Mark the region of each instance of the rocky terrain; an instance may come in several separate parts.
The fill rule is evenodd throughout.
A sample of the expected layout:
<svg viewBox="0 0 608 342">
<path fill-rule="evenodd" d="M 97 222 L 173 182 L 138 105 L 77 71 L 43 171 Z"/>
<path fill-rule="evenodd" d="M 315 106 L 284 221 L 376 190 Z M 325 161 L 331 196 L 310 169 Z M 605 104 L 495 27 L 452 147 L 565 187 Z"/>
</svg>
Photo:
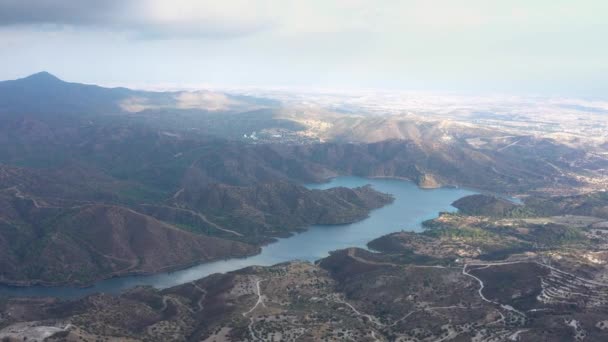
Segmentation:
<svg viewBox="0 0 608 342">
<path fill-rule="evenodd" d="M 476 195 L 466 196 L 454 202 L 452 205 L 462 213 L 470 215 L 504 217 L 510 215 L 518 209 L 518 206 L 509 200 L 498 198 L 494 196 L 479 194 Z"/>
<path fill-rule="evenodd" d="M 348 248 L 312 264 L 298 261 L 267 267 L 252 267 L 225 274 L 217 274 L 169 289 L 135 288 L 120 295 L 98 294 L 75 300 L 16 298 L 0 299 L 0 340 L 233 341 L 317 340 L 391 341 L 602 341 L 608 338 L 608 272 L 608 208 L 605 143 L 571 133 L 567 141 L 492 122 L 456 122 L 411 116 L 385 117 L 288 106 L 275 100 L 218 93 L 146 92 L 68 83 L 44 73 L 0 85 L 0 282 L 15 284 L 86 284 L 108 277 L 165 271 L 205 261 L 256 254 L 260 246 L 314 224 L 342 224 L 364 219 L 371 210 L 392 202 L 392 197 L 369 188 L 310 190 L 300 184 L 324 181 L 338 175 L 408 179 L 425 188 L 453 186 L 519 196 L 521 204 L 489 195 L 471 195 L 453 203 L 459 213 L 443 213 L 424 223 L 424 232 L 396 232 L 369 242 L 370 250 Z M 540 132 L 552 125 L 538 123 Z"/>
<path fill-rule="evenodd" d="M 562 196 L 533 195 L 524 197 L 523 201 L 524 205 L 512 203 L 508 200 L 489 195 L 478 194 L 464 197 L 454 202 L 453 206 L 457 208 L 462 214 L 499 217 L 509 217 L 518 216 L 522 217 L 531 216 L 553 216 L 566 215 L 596 217 L 605 219 L 608 218 L 608 191 L 596 191 L 578 195 Z"/>
<path fill-rule="evenodd" d="M 86 168 L 116 179 L 140 183 L 138 193 L 150 196 L 176 191 L 183 185 L 216 182 L 234 185 L 243 185 L 280 179 L 306 182 L 321 181 L 340 173 L 362 176 L 407 178 L 425 187 L 466 186 L 491 191 L 515 193 L 535 191 L 554 193 L 605 189 L 608 161 L 601 145 L 578 145 L 536 135 L 526 135 L 524 130 L 513 132 L 500 127 L 441 120 L 422 119 L 418 116 L 399 117 L 340 113 L 325 109 L 293 109 L 279 101 L 235 95 L 227 103 L 240 103 L 235 106 L 210 107 L 206 104 L 184 108 L 179 102 L 182 97 L 179 93 L 140 92 L 122 88 L 107 88 L 64 82 L 51 75 L 43 73 L 19 80 L 3 82 L 0 100 L 1 127 L 0 142 L 4 147 L 0 152 L 0 163 L 29 168 Z M 127 110 L 122 103 L 133 97 L 161 105 L 145 105 Z M 278 131 L 276 140 L 251 139 L 252 132 Z M 299 133 L 310 140 L 300 142 L 282 141 L 282 137 Z M 330 127 L 331 134 L 309 130 L 311 126 Z M 374 133 L 382 139 L 361 138 Z M 29 108 L 32 102 L 39 103 L 39 108 Z M 21 96 L 8 96 L 17 91 Z"/>
<path fill-rule="evenodd" d="M 208 102 L 184 108 L 183 93 L 153 93 L 64 82 L 49 74 L 42 73 L 23 79 L 1 83 L 0 108 L 0 186 L 6 209 L 0 213 L 3 224 L 2 238 L 6 246 L 23 246 L 38 240 L 29 253 L 10 248 L 3 253 L 3 282 L 86 283 L 94 279 L 133 272 L 152 272 L 218 258 L 251 254 L 259 245 L 314 224 L 341 224 L 363 219 L 370 210 L 388 203 L 391 199 L 368 188 L 310 191 L 295 183 L 321 182 L 337 175 L 410 179 L 422 187 L 465 186 L 498 192 L 547 194 L 597 187 L 598 174 L 604 165 L 601 159 L 586 159 L 584 151 L 549 140 L 527 137 L 503 149 L 500 141 L 474 146 L 469 143 L 472 136 L 491 140 L 496 132 L 468 127 L 409 123 L 402 139 L 351 143 L 344 137 L 323 143 L 289 144 L 243 141 L 238 135 L 258 127 L 288 129 L 297 132 L 307 125 L 299 117 L 287 117 L 278 102 L 243 96 L 226 96 L 226 106 L 212 108 Z M 116 232 L 110 245 L 126 246 L 114 251 L 96 251 L 87 247 L 87 241 L 106 231 Z M 30 266 L 40 261 L 70 260 L 77 256 L 77 267 L 67 262 L 65 269 Z M 136 232 L 150 237 L 144 247 L 134 248 L 126 239 Z M 142 256 L 153 245 L 165 250 L 155 258 Z M 217 239 L 230 248 L 205 249 Z M 52 258 L 37 257 L 42 250 L 53 251 Z M 172 243 L 160 243 L 167 238 L 167 231 L 176 236 Z M 184 248 L 181 240 L 199 241 Z M 147 222 L 144 229 L 132 226 L 136 222 Z"/>
<path fill-rule="evenodd" d="M 267 267 L 252 267 L 225 274 L 217 274 L 186 284 L 160 291 L 145 287 L 135 288 L 119 296 L 95 295 L 72 301 L 49 299 L 10 299 L 2 302 L 0 336 L 10 341 L 24 338 L 44 338 L 48 341 L 105 340 L 162 341 L 173 340 L 232 341 L 271 341 L 282 340 L 315 341 L 353 340 L 360 341 L 602 341 L 608 338 L 606 315 L 608 308 L 608 233 L 605 219 L 586 216 L 551 216 L 523 215 L 519 218 L 445 213 L 425 223 L 426 229 L 422 233 L 400 232 L 382 237 L 369 243 L 376 252 L 353 248 L 337 251 L 315 263 L 293 262 Z M 572 201 L 566 197 L 560 201 Z"/>
<path fill-rule="evenodd" d="M 246 236 L 257 235 L 282 235 L 315 224 L 343 224 L 355 222 L 367 217 L 370 209 L 378 208 L 393 201 L 391 196 L 377 192 L 369 186 L 354 189 L 344 188 L 333 188 L 325 190 L 309 190 L 300 185 L 284 182 L 276 182 L 243 187 L 215 184 L 198 189 L 189 187 L 178 193 L 172 200 L 175 207 L 184 208 L 206 214 L 208 218 L 222 226 L 231 227 Z"/>
<path fill-rule="evenodd" d="M 69 206 L 57 200 L 49 200 L 23 193 L 17 185 L 0 192 L 0 250 L 0 282 L 12 284 L 88 284 L 93 281 L 115 276 L 166 271 L 216 259 L 247 256 L 258 252 L 260 243 L 268 243 L 273 236 L 284 236 L 313 224 L 343 224 L 365 218 L 370 210 L 388 204 L 393 198 L 366 187 L 355 189 L 310 190 L 293 184 L 279 183 L 262 185 L 250 188 L 222 186 L 185 192 L 165 205 L 141 205 L 137 208 L 91 202 L 82 202 Z"/>
<path fill-rule="evenodd" d="M 184 267 L 196 263 L 227 257 L 251 255 L 259 250 L 256 246 L 200 234 L 194 234 L 125 207 L 96 204 L 87 204 L 71 207 L 55 207 L 42 205 L 35 200 L 4 194 L 0 197 L 0 206 L 3 218 L 0 222 L 0 282 L 21 285 L 37 284 L 56 285 L 65 283 L 83 285 L 109 277 L 141 273 L 152 273 Z"/>
</svg>

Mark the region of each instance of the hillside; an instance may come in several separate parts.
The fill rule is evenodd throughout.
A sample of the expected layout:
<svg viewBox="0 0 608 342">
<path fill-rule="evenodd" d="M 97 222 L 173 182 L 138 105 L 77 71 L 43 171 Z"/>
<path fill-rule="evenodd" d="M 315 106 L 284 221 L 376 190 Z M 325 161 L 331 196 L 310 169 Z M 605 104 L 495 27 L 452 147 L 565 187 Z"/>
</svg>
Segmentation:
<svg viewBox="0 0 608 342">
<path fill-rule="evenodd" d="M 132 113 L 147 111 L 155 112 L 169 109 L 189 111 L 195 110 L 204 111 L 225 111 L 244 110 L 277 105 L 274 101 L 239 95 L 232 95 L 208 91 L 190 92 L 158 92 L 135 90 L 120 87 L 110 88 L 93 85 L 69 82 L 64 81 L 54 75 L 44 71 L 19 79 L 0 82 L 0 113 L 11 115 L 19 114 L 40 115 L 77 115 L 91 117 L 95 115 L 106 115 Z"/>
<path fill-rule="evenodd" d="M 0 152 L 0 163 L 27 167 L 57 167 L 69 164 L 82 164 L 122 179 L 127 178 L 172 191 L 189 184 L 225 183 L 235 185 L 247 185 L 260 181 L 285 180 L 305 182 L 320 181 L 339 174 L 378 177 L 408 178 L 424 187 L 463 186 L 498 192 L 519 193 L 533 191 L 551 193 L 595 189 L 601 186 L 608 162 L 601 154 L 535 136 L 509 135 L 499 128 L 478 127 L 474 125 L 433 120 L 422 121 L 417 117 L 364 117 L 333 113 L 322 115 L 310 110 L 293 116 L 284 114 L 293 110 L 281 107 L 276 101 L 238 95 L 177 92 L 143 92 L 121 88 L 108 88 L 64 82 L 46 72 L 22 79 L 2 82 L 3 94 L 18 94 L 13 96 L 0 96 L 0 123 L 0 142 L 4 147 Z M 308 126 L 320 120 L 332 127 L 329 135 L 308 131 Z M 32 102 L 40 105 L 35 111 L 27 109 Z M 366 139 L 366 134 L 376 135 L 382 139 Z M 138 103 L 128 102 L 132 97 L 139 98 Z M 383 134 L 395 130 L 399 134 Z M 218 97 L 224 105 L 217 106 Z"/>
<path fill-rule="evenodd" d="M 389 140 L 375 143 L 332 143 L 301 145 L 284 145 L 274 144 L 252 145 L 232 142 L 218 145 L 213 149 L 202 149 L 199 158 L 185 170 L 183 182 L 187 185 L 199 185 L 215 182 L 242 185 L 275 179 L 309 182 L 319 181 L 337 174 L 370 177 L 389 177 L 409 179 L 424 187 L 463 186 L 498 192 L 521 193 L 535 190 L 541 192 L 558 189 L 572 191 L 573 187 L 588 186 L 581 179 L 564 174 L 529 152 L 523 151 L 517 154 L 507 154 L 490 150 L 480 151 L 457 144 L 435 146 L 431 145 L 419 145 L 409 140 Z M 536 148 L 534 143 L 529 148 L 531 152 Z M 562 149 L 554 145 L 548 148 Z"/>
<path fill-rule="evenodd" d="M 68 114 L 90 115 L 95 114 L 114 114 L 122 111 L 118 102 L 139 93 L 125 88 L 104 88 L 99 86 L 65 82 L 47 72 L 41 72 L 21 79 L 0 82 L 0 112 L 6 115 L 23 114 L 63 115 Z"/>
<path fill-rule="evenodd" d="M 255 246 L 233 241 L 191 233 L 123 207 L 106 205 L 85 205 L 67 208 L 49 207 L 39 207 L 37 201 L 5 195 L 0 198 L 0 207 L 2 218 L 0 225 L 0 282 L 23 285 L 37 283 L 52 285 L 69 283 L 84 285 L 100 279 L 139 273 L 154 273 L 184 267 L 197 263 L 221 258 L 251 255 L 259 251 Z"/>
<path fill-rule="evenodd" d="M 494 196 L 479 194 L 467 196 L 456 201 L 452 205 L 458 209 L 461 213 L 468 215 L 499 217 L 540 217 L 564 215 L 585 216 L 591 217 L 608 218 L 608 193 L 604 191 L 598 191 L 578 195 L 558 196 L 535 195 L 529 196 L 524 199 L 524 205 L 517 205 L 509 201 Z"/>
<path fill-rule="evenodd" d="M 0 300 L 0 339 L 95 340 L 173 340 L 234 341 L 278 340 L 435 341 L 459 340 L 606 341 L 607 273 L 606 192 L 596 191 L 605 186 L 606 159 L 571 144 L 511 131 L 409 117 L 394 118 L 315 112 L 293 115 L 274 101 L 209 92 L 152 93 L 67 83 L 45 73 L 19 80 L 0 83 L 0 271 L 0 282 L 13 284 L 82 285 L 113 276 L 161 272 L 201 262 L 255 254 L 262 245 L 315 224 L 343 224 L 363 219 L 374 209 L 392 202 L 392 197 L 369 188 L 310 190 L 300 184 L 323 181 L 339 175 L 409 179 L 422 187 L 463 186 L 495 192 L 527 195 L 522 206 L 490 195 L 472 195 L 453 202 L 459 213 L 445 213 L 424 223 L 424 232 L 399 232 L 381 237 L 368 244 L 375 252 L 352 248 L 337 251 L 315 264 L 293 262 L 267 267 L 254 267 L 209 277 L 168 289 L 135 288 L 116 296 L 99 294 L 71 301 L 17 298 Z"/>
<path fill-rule="evenodd" d="M 464 186 L 502 193 L 532 193 L 536 195 L 583 191 L 600 186 L 597 175 L 605 166 L 602 158 L 590 158 L 585 151 L 545 139 L 525 136 L 497 138 L 501 131 L 434 122 L 401 122 L 396 140 L 350 142 L 347 124 L 337 119 L 330 138 L 322 144 L 315 135 L 308 136 L 306 116 L 294 117 L 283 115 L 290 108 L 277 108 L 278 103 L 258 98 L 217 93 L 166 92 L 142 92 L 121 88 L 109 88 L 65 82 L 46 72 L 22 79 L 0 83 L 0 183 L 2 195 L 34 206 L 35 211 L 22 211 L 16 219 L 3 211 L 0 220 L 12 227 L 4 237 L 6 246 L 17 245 L 44 237 L 64 236 L 54 220 L 37 212 L 79 217 L 83 226 L 109 230 L 118 229 L 102 213 L 85 215 L 82 208 L 120 208 L 118 216 L 144 215 L 155 229 L 175 228 L 199 239 L 215 238 L 251 244 L 256 246 L 303 229 L 312 224 L 342 224 L 365 218 L 369 211 L 390 202 L 390 198 L 368 188 L 310 191 L 298 184 L 323 181 L 338 175 L 410 179 L 421 187 Z M 192 263 L 217 257 L 242 255 L 239 248 L 236 252 L 201 254 L 205 244 L 185 245 L 183 256 L 170 256 L 174 247 L 153 239 L 149 246 L 159 246 L 167 265 Z M 25 275 L 14 268 L 36 261 L 28 255 L 3 254 L 18 280 L 43 278 L 39 269 Z M 113 274 L 130 266 L 101 262 L 88 262 L 78 277 L 85 279 L 95 278 L 85 273 Z M 137 265 L 142 273 L 165 267 L 157 262 L 142 260 Z M 359 120 L 360 129 L 385 126 L 390 120 Z M 14 228 L 15 223 L 34 226 L 35 236 Z M 142 247 L 117 258 L 128 260 L 147 251 Z M 124 218 L 122 232 L 130 232 L 137 220 Z M 80 243 L 80 230 L 73 230 L 68 245 Z M 132 235 L 119 233 L 111 245 L 119 245 Z M 70 271 L 57 271 L 55 281 L 70 279 Z M 76 255 L 83 260 L 94 252 L 77 248 Z M 49 240 L 43 240 L 30 249 L 39 252 Z M 490 210 L 511 210 L 501 205 Z M 97 227 L 97 222 L 104 222 L 107 228 Z M 485 143 L 471 143 L 475 137 Z M 571 212 L 589 213 L 580 208 Z"/>
<path fill-rule="evenodd" d="M 367 217 L 370 210 L 388 204 L 393 198 L 366 187 L 354 189 L 309 190 L 301 186 L 287 183 L 273 183 L 250 187 L 239 187 L 217 184 L 199 190 L 189 189 L 165 204 L 141 204 L 130 207 L 97 202 L 93 199 L 111 201 L 114 197 L 89 197 L 85 200 L 74 199 L 80 189 L 69 184 L 55 183 L 58 195 L 64 194 L 63 188 L 76 191 L 64 193 L 66 197 L 44 197 L 46 189 L 41 187 L 36 196 L 31 195 L 32 185 L 40 184 L 34 174 L 29 181 L 17 184 L 0 192 L 0 282 L 15 284 L 88 284 L 93 281 L 110 277 L 139 273 L 156 273 L 216 259 L 247 256 L 258 252 L 261 244 L 267 243 L 277 236 L 284 236 L 313 224 L 339 224 L 357 221 Z M 11 177 L 5 177 L 4 182 L 11 181 Z"/>
<path fill-rule="evenodd" d="M 186 208 L 205 214 L 207 218 L 225 227 L 229 227 L 245 235 L 262 236 L 282 235 L 315 224 L 342 224 L 355 222 L 367 217 L 370 210 L 386 205 L 392 201 L 392 197 L 378 192 L 369 187 L 351 189 L 345 188 L 334 188 L 326 190 L 309 190 L 302 186 L 285 182 L 274 182 L 245 187 L 240 187 L 221 184 L 213 184 L 200 189 L 186 188 L 172 199 L 174 206 Z"/>
<path fill-rule="evenodd" d="M 460 211 L 462 214 L 483 216 L 502 217 L 513 215 L 518 207 L 517 205 L 507 200 L 499 198 L 495 196 L 479 194 L 475 194 L 461 198 L 451 204 Z"/>
<path fill-rule="evenodd" d="M 49 342 L 64 339 L 101 339 L 108 338 L 159 341 L 178 339 L 194 339 L 204 341 L 248 341 L 281 339 L 307 341 L 352 339 L 359 341 L 389 341 L 403 339 L 417 339 L 422 341 L 453 340 L 468 340 L 478 337 L 500 341 L 510 341 L 514 335 L 525 341 L 570 341 L 582 335 L 585 341 L 603 341 L 607 335 L 605 328 L 606 288 L 586 275 L 573 275 L 572 257 L 553 265 L 545 264 L 540 257 L 514 258 L 506 262 L 493 262 L 470 258 L 446 264 L 434 237 L 421 240 L 416 253 L 427 253 L 414 258 L 408 250 L 392 250 L 388 253 L 374 253 L 354 248 L 337 251 L 317 264 L 290 262 L 268 267 L 252 267 L 225 274 L 217 274 L 189 283 L 160 291 L 147 287 L 136 288 L 119 296 L 99 294 L 73 301 L 62 301 L 50 299 L 10 300 L 0 303 L 0 308 L 8 313 L 0 323 L 0 337 L 33 338 L 42 330 L 50 332 Z M 454 257 L 468 247 L 456 238 L 443 241 L 441 247 L 450 243 L 456 245 Z M 591 274 L 597 274 L 599 268 L 595 268 Z"/>
<path fill-rule="evenodd" d="M 490 341 L 605 341 L 608 337 L 606 317 L 607 301 L 608 238 L 606 220 L 598 217 L 560 216 L 509 218 L 458 213 L 445 213 L 427 222 L 423 232 L 397 232 L 374 240 L 369 245 L 375 252 L 354 248 L 340 250 L 314 264 L 294 261 L 267 267 L 251 267 L 224 274 L 215 274 L 193 282 L 162 290 L 145 287 L 135 288 L 118 296 L 100 294 L 70 301 L 51 299 L 11 299 L 1 302 L 0 337 L 19 339 L 33 339 L 46 332 L 50 342 L 65 339 L 113 339 L 159 341 L 180 339 L 208 341 L 300 340 L 305 341 L 333 340 L 380 341 L 416 340 L 421 341 L 465 341 L 481 339 Z"/>
<path fill-rule="evenodd" d="M 570 196 L 554 196 L 550 197 L 542 196 L 530 197 L 525 200 L 526 206 L 533 208 L 537 214 L 546 216 L 553 215 L 569 215 L 592 216 L 608 219 L 608 191 L 600 191 L 598 192 L 592 192 L 580 195 Z"/>
</svg>

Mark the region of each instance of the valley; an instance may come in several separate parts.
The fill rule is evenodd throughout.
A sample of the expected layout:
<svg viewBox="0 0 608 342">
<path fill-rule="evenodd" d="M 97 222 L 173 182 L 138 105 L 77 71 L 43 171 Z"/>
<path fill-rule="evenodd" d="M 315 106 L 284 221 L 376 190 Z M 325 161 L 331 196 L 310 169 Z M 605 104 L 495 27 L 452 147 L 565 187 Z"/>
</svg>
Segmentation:
<svg viewBox="0 0 608 342">
<path fill-rule="evenodd" d="M 608 287 L 605 276 L 606 239 L 595 231 L 602 219 L 588 220 L 574 227 L 559 217 L 544 217 L 545 223 L 537 223 L 541 217 L 520 218 L 473 216 L 461 213 L 444 213 L 426 222 L 422 231 L 393 233 L 372 241 L 369 245 L 376 252 L 354 247 L 338 250 L 316 262 L 294 261 L 264 267 L 252 266 L 228 273 L 220 273 L 164 290 L 138 287 L 117 296 L 95 295 L 72 301 L 49 299 L 11 299 L 4 303 L 6 327 L 0 334 L 23 334 L 24 327 L 38 327 L 31 332 L 47 331 L 56 332 L 48 340 L 90 338 L 162 341 L 167 339 L 259 341 L 288 340 L 315 341 L 351 340 L 364 341 L 512 341 L 600 341 L 606 338 L 605 321 Z"/>
<path fill-rule="evenodd" d="M 0 342 L 608 342 L 608 1 L 597 0 L 566 1 L 338 0 L 312 1 L 244 0 L 0 0 Z"/>
<path fill-rule="evenodd" d="M 368 341 L 601 341 L 606 338 L 607 222 L 608 157 L 601 110 L 578 123 L 573 118 L 591 108 L 543 99 L 527 102 L 439 103 L 441 111 L 425 100 L 415 103 L 384 97 L 353 98 L 305 93 L 295 98 L 281 94 L 198 91 L 155 92 L 69 83 L 45 72 L 0 84 L 0 289 L 0 339 L 57 341 L 96 340 L 135 341 L 197 340 L 202 341 L 345 340 Z M 558 111 L 562 116 L 532 118 L 536 110 Z M 504 110 L 491 114 L 496 103 Z"/>
<path fill-rule="evenodd" d="M 202 192 L 216 204 L 204 208 L 214 214 L 213 220 L 229 227 L 240 227 L 242 233 L 222 228 L 199 213 L 189 210 L 183 215 L 179 205 L 162 207 L 148 206 L 142 212 L 150 212 L 150 216 L 125 207 L 100 204 L 87 204 L 70 207 L 47 206 L 40 200 L 27 198 L 20 192 L 7 191 L 2 203 L 3 222 L 0 237 L 2 244 L 2 273 L 0 281 L 9 285 L 88 285 L 95 281 L 113 277 L 137 274 L 148 274 L 177 269 L 201 262 L 233 257 L 245 257 L 259 252 L 259 245 L 270 242 L 275 236 L 284 236 L 313 224 L 345 224 L 365 218 L 370 210 L 391 202 L 390 196 L 381 194 L 369 188 L 313 190 L 291 185 L 270 184 L 261 189 L 256 189 L 256 202 L 239 197 L 225 197 L 243 191 L 248 195 L 249 188 L 230 188 L 216 195 L 208 189 Z M 271 216 L 271 211 L 263 205 L 285 212 L 292 211 L 292 216 Z M 217 216 L 220 211 L 213 206 L 221 206 L 221 218 Z M 166 221 L 160 221 L 151 216 L 157 216 Z M 268 216 L 260 218 L 262 212 Z"/>
<path fill-rule="evenodd" d="M 449 189 L 421 190 L 412 183 L 398 180 L 370 179 L 351 177 L 338 177 L 327 183 L 307 185 L 310 188 L 319 190 L 339 187 L 356 188 L 369 184 L 379 191 L 393 194 L 395 201 L 372 211 L 367 218 L 359 221 L 337 225 L 316 224 L 292 236 L 280 238 L 275 242 L 262 246 L 259 254 L 249 256 L 237 254 L 229 249 L 221 246 L 228 254 L 218 260 L 211 260 L 204 263 L 167 272 L 161 269 L 158 274 L 134 276 L 120 276 L 92 283 L 91 287 L 80 288 L 72 286 L 36 286 L 18 287 L 0 286 L 0 295 L 13 297 L 24 296 L 75 298 L 99 292 L 117 294 L 132 287 L 145 285 L 157 288 L 165 288 L 190 282 L 217 272 L 226 272 L 253 265 L 261 265 L 268 266 L 296 259 L 312 262 L 327 255 L 334 250 L 354 246 L 364 248 L 368 242 L 380 235 L 392 232 L 398 226 L 408 229 L 420 229 L 421 222 L 434 216 L 436 212 L 453 210 L 449 203 L 471 192 L 465 190 Z M 245 238 L 226 233 L 227 238 L 238 240 Z M 204 247 L 205 252 L 211 250 Z"/>
</svg>

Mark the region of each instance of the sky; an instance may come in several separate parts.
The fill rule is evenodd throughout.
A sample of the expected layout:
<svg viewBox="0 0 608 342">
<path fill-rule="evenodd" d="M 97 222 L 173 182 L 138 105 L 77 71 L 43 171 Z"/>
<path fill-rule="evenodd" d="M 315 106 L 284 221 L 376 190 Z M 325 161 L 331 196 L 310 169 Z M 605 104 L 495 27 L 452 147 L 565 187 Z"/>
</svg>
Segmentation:
<svg viewBox="0 0 608 342">
<path fill-rule="evenodd" d="M 88 83 L 137 86 L 188 85 L 239 87 L 303 87 L 352 89 L 367 88 L 478 93 L 488 92 L 580 96 L 608 98 L 608 0 L 372 0 L 217 0 L 0 0 L 0 79 L 14 79 L 45 70 L 67 80 Z"/>
</svg>

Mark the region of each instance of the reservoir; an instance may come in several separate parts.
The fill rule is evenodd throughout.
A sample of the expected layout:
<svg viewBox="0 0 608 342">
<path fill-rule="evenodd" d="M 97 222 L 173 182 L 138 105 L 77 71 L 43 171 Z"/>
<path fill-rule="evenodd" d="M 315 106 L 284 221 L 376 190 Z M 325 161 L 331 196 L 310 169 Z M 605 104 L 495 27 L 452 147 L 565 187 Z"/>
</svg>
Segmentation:
<svg viewBox="0 0 608 342">
<path fill-rule="evenodd" d="M 475 193 L 469 190 L 455 188 L 421 189 L 409 181 L 390 179 L 372 179 L 356 177 L 337 177 L 327 183 L 306 185 L 312 189 L 323 189 L 340 186 L 352 188 L 369 184 L 376 190 L 392 194 L 395 198 L 394 202 L 384 207 L 372 211 L 367 219 L 351 224 L 323 226 L 312 226 L 307 230 L 263 247 L 260 254 L 246 258 L 222 260 L 202 264 L 177 271 L 157 274 L 120 277 L 100 281 L 88 288 L 79 288 L 67 286 L 51 287 L 36 286 L 22 287 L 0 286 L 0 296 L 52 296 L 64 298 L 76 298 L 97 292 L 118 293 L 134 286 L 147 285 L 159 288 L 165 288 L 189 282 L 217 272 L 227 272 L 254 265 L 267 266 L 292 260 L 314 261 L 327 256 L 330 251 L 350 247 L 366 248 L 368 242 L 383 235 L 400 230 L 419 231 L 424 220 L 435 218 L 440 211 L 455 211 L 451 203 L 459 198 Z"/>
</svg>

